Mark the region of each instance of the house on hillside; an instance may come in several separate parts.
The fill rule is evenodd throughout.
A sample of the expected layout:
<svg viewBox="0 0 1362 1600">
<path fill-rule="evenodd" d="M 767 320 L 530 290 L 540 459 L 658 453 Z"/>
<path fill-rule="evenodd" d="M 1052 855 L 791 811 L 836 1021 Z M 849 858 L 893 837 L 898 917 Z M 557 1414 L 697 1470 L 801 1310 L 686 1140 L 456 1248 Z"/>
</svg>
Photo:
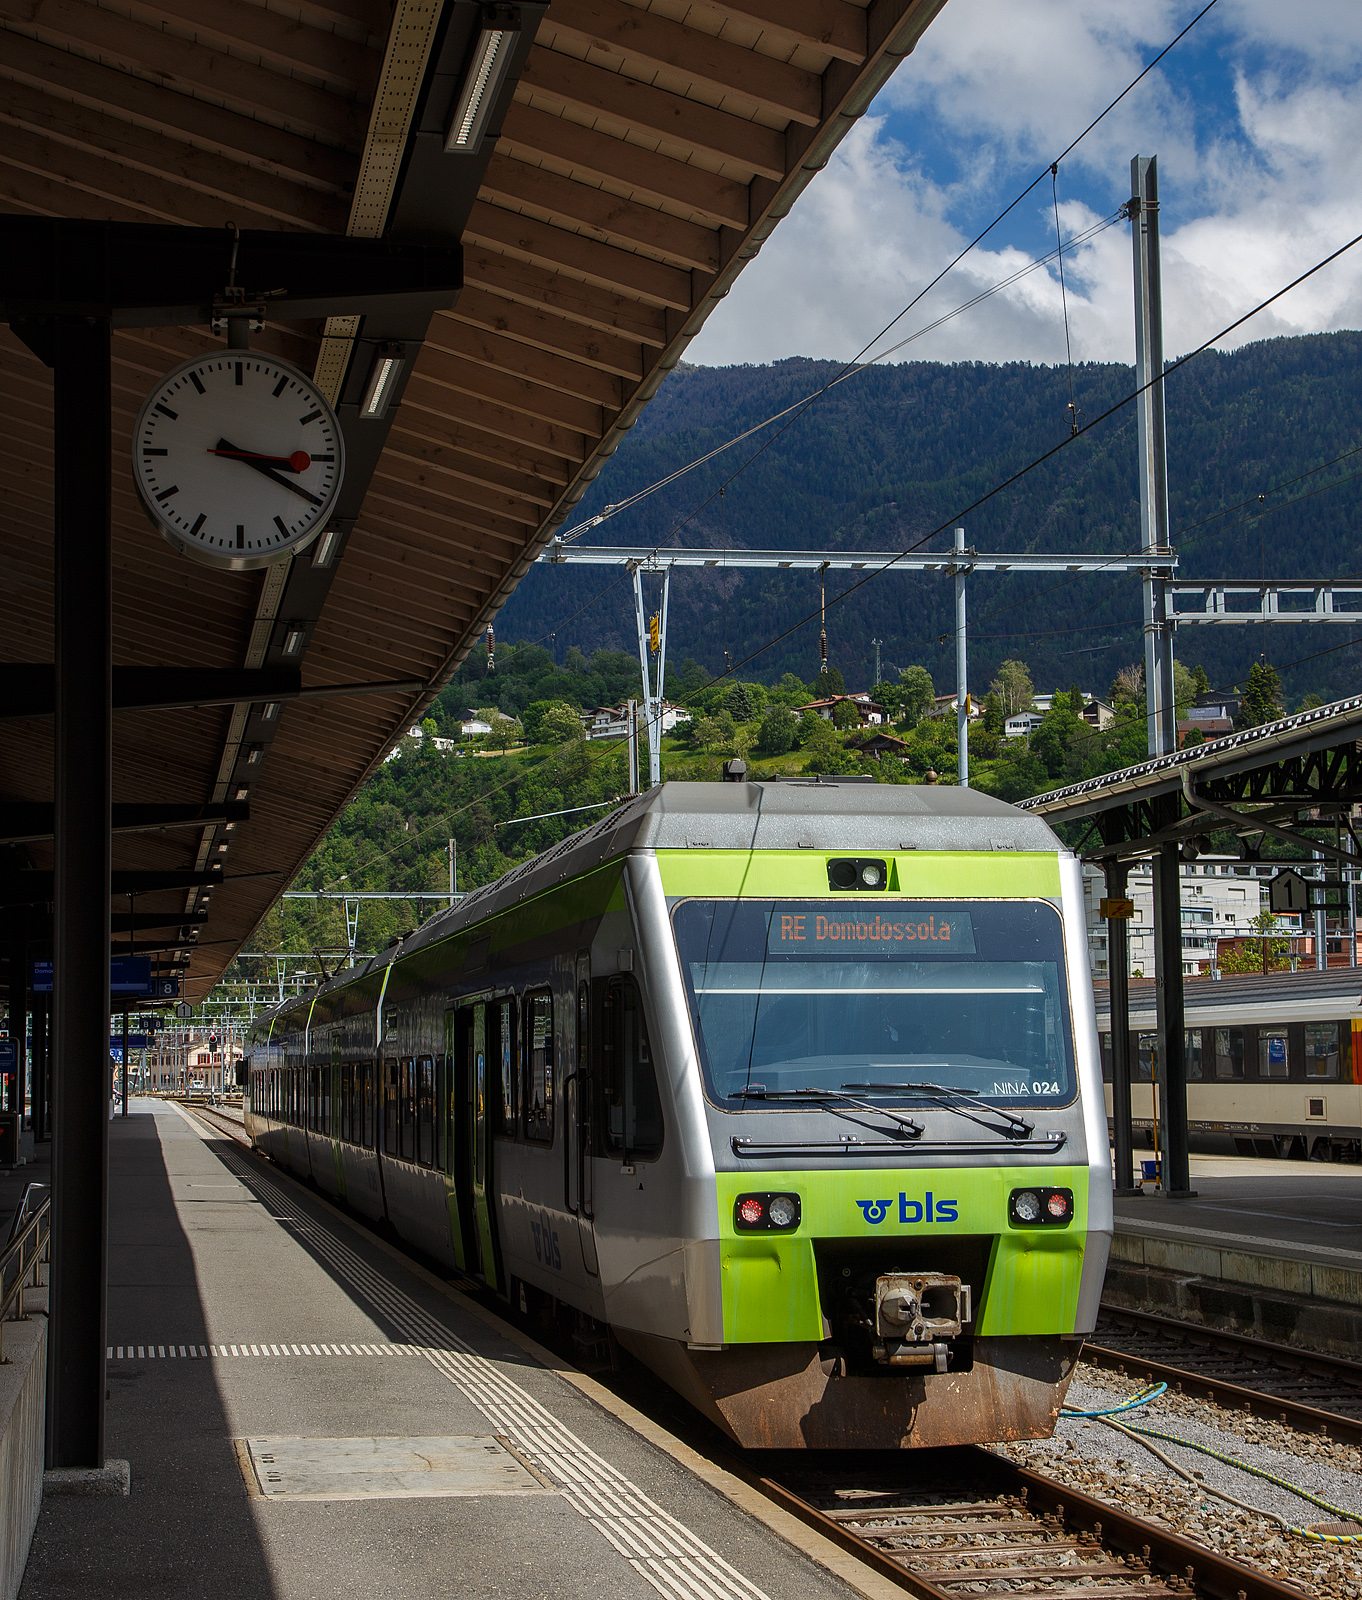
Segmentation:
<svg viewBox="0 0 1362 1600">
<path fill-rule="evenodd" d="M 925 713 L 928 720 L 941 717 L 954 717 L 957 709 L 957 694 L 953 691 L 949 693 L 934 696 L 932 711 Z M 977 697 L 969 695 L 969 720 L 976 720 L 983 715 L 983 708 Z"/>
<path fill-rule="evenodd" d="M 1199 697 L 1189 710 L 1186 718 L 1177 722 L 1178 745 L 1182 746 L 1188 734 L 1196 730 L 1206 740 L 1222 737 L 1234 731 L 1234 719 L 1238 714 L 1242 703 L 1239 697 L 1220 694 L 1207 694 Z"/>
<path fill-rule="evenodd" d="M 854 737 L 847 741 L 847 747 L 863 755 L 879 760 L 885 755 L 902 758 L 906 757 L 909 748 L 907 742 L 882 731 L 862 737 Z"/>
<path fill-rule="evenodd" d="M 1005 719 L 1003 732 L 1006 739 L 1027 738 L 1041 726 L 1043 721 L 1043 713 L 1035 708 L 1017 713 Z"/>
<path fill-rule="evenodd" d="M 825 720 L 831 720 L 838 704 L 849 703 L 856 711 L 861 725 L 881 725 L 885 720 L 884 707 L 873 700 L 867 691 L 833 696 L 807 703 L 797 708 L 799 714 L 811 711 Z"/>
<path fill-rule="evenodd" d="M 581 713 L 586 737 L 590 739 L 627 737 L 629 730 L 629 712 L 628 701 L 617 705 L 593 708 Z M 661 708 L 661 728 L 664 735 L 672 731 L 679 721 L 689 718 L 691 714 L 688 709 L 663 701 Z M 639 701 L 637 712 L 639 729 L 643 730 L 647 727 L 642 705 Z"/>
</svg>

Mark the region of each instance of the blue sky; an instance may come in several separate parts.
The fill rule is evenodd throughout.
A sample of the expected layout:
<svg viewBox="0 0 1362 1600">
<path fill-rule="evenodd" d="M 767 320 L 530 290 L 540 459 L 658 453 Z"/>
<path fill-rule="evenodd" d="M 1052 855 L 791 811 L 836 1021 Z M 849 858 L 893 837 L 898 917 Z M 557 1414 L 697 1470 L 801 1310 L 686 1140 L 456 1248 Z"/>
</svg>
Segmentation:
<svg viewBox="0 0 1362 1600">
<path fill-rule="evenodd" d="M 789 355 L 850 359 L 1196 15 L 1202 0 L 948 0 L 943 12 L 692 345 L 687 359 L 707 364 L 772 361 Z M 1129 197 L 1129 159 L 1135 152 L 1160 158 L 1166 347 L 1170 357 L 1193 347 L 1362 229 L 1362 0 L 1220 0 L 1180 45 L 1061 165 L 1057 179 L 1061 228 L 1066 238 L 1099 224 Z M 910 344 L 896 359 L 1063 361 L 1065 349 L 1059 280 L 1053 266 L 1032 272 L 976 308 Z M 1119 223 L 1066 255 L 1069 323 L 1075 361 L 1133 359 L 1129 228 Z M 895 331 L 900 338 L 1015 272 L 1054 245 L 1055 218 L 1049 176 Z M 1361 246 L 1225 342 L 1362 325 Z"/>
</svg>

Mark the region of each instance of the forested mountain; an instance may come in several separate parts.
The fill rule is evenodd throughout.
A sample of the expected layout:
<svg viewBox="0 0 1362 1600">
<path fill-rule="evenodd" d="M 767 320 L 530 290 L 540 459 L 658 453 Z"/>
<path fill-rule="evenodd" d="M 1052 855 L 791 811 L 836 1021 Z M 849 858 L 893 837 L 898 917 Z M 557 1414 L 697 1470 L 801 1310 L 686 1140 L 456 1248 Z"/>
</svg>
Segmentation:
<svg viewBox="0 0 1362 1600">
<path fill-rule="evenodd" d="M 1115 553 L 1138 549 L 1137 445 L 1133 408 L 1128 405 L 966 517 L 963 509 L 1069 435 L 1067 370 L 1021 363 L 907 364 L 865 369 L 831 390 L 787 427 L 780 423 L 584 536 L 584 542 L 647 546 L 671 539 L 690 546 L 896 551 L 959 519 L 977 550 Z M 1293 482 L 1362 443 L 1362 335 L 1350 332 L 1258 342 L 1226 355 L 1208 351 L 1171 376 L 1167 385 L 1171 522 L 1185 577 L 1341 577 L 1361 569 L 1355 481 L 1362 456 Z M 1024 656 L 1040 689 L 1079 681 L 1099 694 L 1140 651 L 1139 580 L 1101 576 L 1075 581 L 981 575 L 970 584 L 971 680 L 984 686 L 1004 658 Z M 679 368 L 667 381 L 571 519 L 580 522 L 819 389 L 841 370 L 834 363 L 795 358 L 767 367 Z M 678 664 L 691 656 L 713 674 L 738 661 L 818 609 L 814 576 L 732 570 L 679 573 L 672 588 L 669 657 Z M 881 638 L 884 661 L 927 666 L 943 690 L 953 685 L 951 585 L 933 574 L 880 576 L 829 613 L 830 658 L 853 686 L 873 679 L 873 638 Z M 550 644 L 560 664 L 568 648 L 635 650 L 632 595 L 615 570 L 541 565 L 528 574 L 497 621 L 498 637 Z M 1204 665 L 1213 686 L 1236 681 L 1263 648 L 1281 665 L 1343 640 L 1306 629 L 1182 629 L 1177 653 Z M 815 620 L 744 665 L 741 676 L 772 683 L 788 670 L 807 680 L 818 670 Z M 1076 367 L 1075 398 L 1087 421 L 1131 392 L 1133 371 L 1119 364 Z M 1356 654 L 1349 649 L 1281 673 L 1289 698 L 1314 689 L 1329 697 L 1353 686 Z M 850 580 L 829 574 L 830 601 Z M 755 456 L 719 496 L 719 485 Z"/>
<path fill-rule="evenodd" d="M 617 569 L 538 566 L 497 619 L 497 672 L 476 649 L 434 706 L 426 733 L 454 735 L 469 709 L 493 707 L 518 720 L 533 748 L 498 755 L 511 723 L 481 745 L 442 755 L 432 739 L 406 740 L 349 807 L 298 878 L 299 888 L 440 889 L 447 886 L 447 840 L 458 840 L 461 887 L 472 888 L 593 819 L 627 785 L 619 746 L 576 741 L 573 712 L 640 693 L 631 588 Z M 955 521 L 960 510 L 1069 436 L 1067 371 L 1026 365 L 913 364 L 863 371 L 835 388 L 781 433 L 774 427 L 585 537 L 644 547 L 676 535 L 689 546 L 896 551 Z M 869 772 L 884 782 L 955 781 L 955 719 L 919 720 L 931 694 L 920 673 L 900 681 L 899 668 L 926 667 L 940 692 L 954 687 L 951 584 L 936 575 L 883 575 L 828 613 L 830 660 L 852 690 L 874 683 L 872 639 L 882 639 L 882 689 L 900 744 L 880 761 L 858 750 L 859 732 L 798 715 L 818 671 L 816 619 L 765 653 L 752 653 L 818 608 L 813 576 L 732 571 L 682 571 L 671 595 L 668 694 L 690 706 L 694 720 L 663 745 L 666 776 L 715 779 L 724 755 L 745 754 L 756 771 Z M 1273 341 L 1199 358 L 1168 381 L 1169 468 L 1174 536 L 1187 577 L 1342 577 L 1362 570 L 1356 502 L 1362 475 L 1362 334 Z M 1026 693 L 1005 707 L 996 692 L 970 736 L 974 783 L 1008 800 L 1130 763 L 1144 755 L 1143 688 L 1127 668 L 1140 657 L 1138 579 L 979 576 L 970 583 L 971 686 L 981 699 L 995 681 L 1024 682 Z M 1119 553 L 1139 547 L 1135 427 L 1127 407 L 965 518 L 968 541 L 979 550 Z M 770 367 L 677 370 L 573 517 L 579 522 L 818 389 L 840 370 L 832 363 L 793 359 Z M 1314 694 L 1328 700 L 1358 688 L 1352 628 L 1181 628 L 1176 640 L 1181 694 L 1244 682 L 1260 651 L 1268 651 L 1282 679 L 1259 667 L 1245 703 L 1245 720 L 1260 723 Z M 297 951 L 344 945 L 344 915 L 337 902 L 281 902 L 255 935 L 256 949 Z M 1026 704 L 1035 690 L 1074 688 L 1119 700 L 1116 725 L 1097 736 L 1065 694 L 1028 741 L 1001 739 L 1003 712 Z M 1092 419 L 1130 392 L 1132 373 L 1120 365 L 1084 365 L 1074 373 L 1078 406 Z M 365 902 L 358 944 L 372 951 L 420 919 L 413 902 Z M 723 670 L 725 646 L 742 684 L 705 685 Z M 718 485 L 755 455 L 719 498 Z M 830 600 L 847 577 L 830 574 Z"/>
</svg>

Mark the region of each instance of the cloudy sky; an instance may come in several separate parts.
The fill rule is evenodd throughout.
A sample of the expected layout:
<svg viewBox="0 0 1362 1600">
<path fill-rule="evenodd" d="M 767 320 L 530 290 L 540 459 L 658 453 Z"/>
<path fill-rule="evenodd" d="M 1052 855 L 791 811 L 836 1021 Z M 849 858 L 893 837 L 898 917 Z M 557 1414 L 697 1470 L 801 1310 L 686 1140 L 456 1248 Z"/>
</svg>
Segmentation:
<svg viewBox="0 0 1362 1600">
<path fill-rule="evenodd" d="M 1055 247 L 1055 213 L 1048 166 L 1083 128 L 1199 11 L 1204 0 L 949 0 L 943 12 L 689 349 L 687 359 L 706 364 L 766 362 L 793 355 L 851 359 L 1039 172 L 1045 181 L 894 329 L 894 340 L 915 332 Z M 1161 200 L 1166 351 L 1170 357 L 1193 347 L 1362 229 L 1362 0 L 1220 0 L 1168 57 L 1059 167 L 1059 225 L 1066 240 L 1101 224 L 1129 197 L 1131 155 L 1158 155 Z M 1058 274 L 1051 264 L 908 345 L 895 359 L 1063 362 L 1065 347 Z M 1065 255 L 1073 359 L 1133 360 L 1130 227 L 1119 223 Z M 1362 245 L 1225 342 L 1362 325 Z"/>
</svg>

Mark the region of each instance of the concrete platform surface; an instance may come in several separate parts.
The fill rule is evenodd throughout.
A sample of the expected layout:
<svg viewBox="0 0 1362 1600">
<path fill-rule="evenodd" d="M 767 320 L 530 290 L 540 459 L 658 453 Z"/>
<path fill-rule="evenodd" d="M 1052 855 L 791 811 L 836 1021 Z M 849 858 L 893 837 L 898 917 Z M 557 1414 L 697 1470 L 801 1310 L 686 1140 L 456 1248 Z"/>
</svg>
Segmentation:
<svg viewBox="0 0 1362 1600">
<path fill-rule="evenodd" d="M 473 1600 L 670 1596 L 677 1600 L 843 1600 L 854 1591 L 472 1311 L 289 1180 L 164 1102 L 141 1101 L 112 1125 L 107 1455 L 130 1460 L 133 1492 L 127 1499 L 55 1499 L 44 1502 L 20 1600 L 131 1596 L 144 1600 L 329 1600 L 352 1595 L 378 1600 L 455 1595 Z"/>
<path fill-rule="evenodd" d="M 1306 1262 L 1325 1262 L 1362 1271 L 1362 1166 L 1193 1154 L 1189 1163 L 1195 1198 L 1170 1199 L 1149 1191 L 1136 1197 L 1119 1196 L 1115 1203 L 1117 1231 L 1195 1243 Z"/>
</svg>

